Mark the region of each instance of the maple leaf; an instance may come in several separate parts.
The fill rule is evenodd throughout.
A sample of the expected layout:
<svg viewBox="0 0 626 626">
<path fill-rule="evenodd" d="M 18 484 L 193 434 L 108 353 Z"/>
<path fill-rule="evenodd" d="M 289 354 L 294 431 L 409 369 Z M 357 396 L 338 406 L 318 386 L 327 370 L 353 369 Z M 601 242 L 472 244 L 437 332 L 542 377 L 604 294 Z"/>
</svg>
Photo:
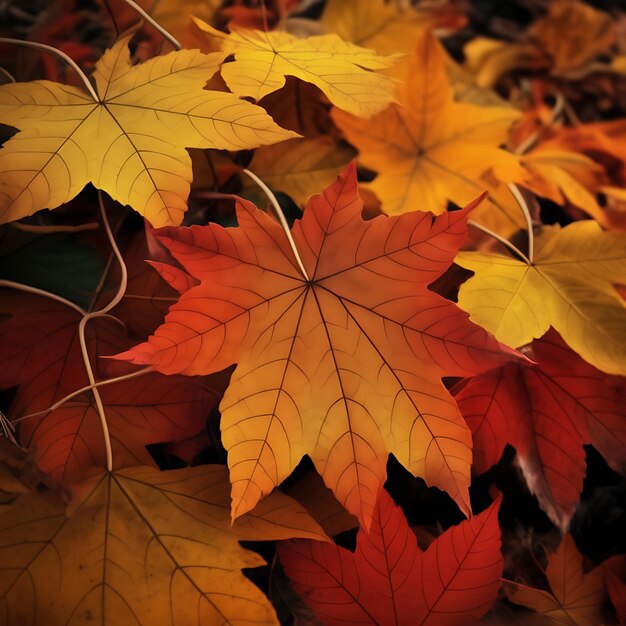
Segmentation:
<svg viewBox="0 0 626 626">
<path fill-rule="evenodd" d="M 335 106 L 360 116 L 367 117 L 384 109 L 393 101 L 393 83 L 390 78 L 373 71 L 389 67 L 396 59 L 381 56 L 372 51 L 344 41 L 336 35 L 330 34 L 301 39 L 284 31 L 260 31 L 231 26 L 230 35 L 216 29 L 199 19 L 193 18 L 198 27 L 210 36 L 221 40 L 222 58 L 234 53 L 235 61 L 222 65 L 221 74 L 231 91 L 240 96 L 252 96 L 256 101 L 284 86 L 286 76 L 292 76 L 313 84 L 321 90 Z"/>
<path fill-rule="evenodd" d="M 0 152 L 0 222 L 16 220 L 44 208 L 52 209 L 72 199 L 89 181 L 122 204 L 128 204 L 157 226 L 180 224 L 186 208 L 192 174 L 190 157 L 185 148 L 245 149 L 298 136 L 277 126 L 263 110 L 229 93 L 203 90 L 205 83 L 219 68 L 220 55 L 205 55 L 196 50 L 182 50 L 152 59 L 136 67 L 130 66 L 129 36 L 122 38 L 97 61 L 94 75 L 99 100 L 95 101 L 84 89 L 47 81 L 0 85 L 0 113 L 4 122 L 21 130 L 5 144 Z"/>
<path fill-rule="evenodd" d="M 288 194 L 298 205 L 304 205 L 310 196 L 329 185 L 347 165 L 355 154 L 351 149 L 339 145 L 330 137 L 321 136 L 317 137 L 292 140 L 273 146 L 267 146 L 258 149 L 248 167 L 264 181 L 271 189 Z M 247 185 L 245 189 L 250 189 L 252 185 Z"/>
<path fill-rule="evenodd" d="M 324 31 L 336 33 L 343 39 L 384 54 L 401 53 L 411 53 L 415 40 L 425 29 L 440 26 L 463 26 L 464 18 L 456 12 L 453 4 L 441 3 L 434 5 L 418 5 L 412 7 L 398 3 L 388 3 L 383 0 L 329 0 L 326 4 L 321 21 Z"/>
<path fill-rule="evenodd" d="M 456 390 L 455 396 L 461 411 L 472 431 L 474 443 L 474 470 L 480 474 L 499 461 L 505 445 L 509 443 L 516 448 L 526 482 L 554 523 L 565 532 L 579 500 L 585 473 L 585 459 L 584 444 L 593 443 L 616 471 L 626 471 L 626 378 L 604 374 L 581 359 L 564 344 L 556 332 L 551 330 L 544 338 L 534 341 L 529 355 L 537 366 L 509 364 L 463 382 Z"/>
<path fill-rule="evenodd" d="M 472 320 L 491 331 L 503 344 L 518 347 L 542 336 L 552 325 L 572 349 L 597 368 L 611 374 L 626 374 L 626 304 L 614 287 L 614 283 L 626 284 L 626 234 L 602 231 L 596 222 L 585 220 L 564 226 L 544 226 L 539 236 L 535 238 L 536 250 L 532 264 L 498 254 L 478 252 L 462 252 L 455 258 L 456 263 L 474 272 L 474 276 L 462 285 L 459 292 L 459 306 L 469 312 Z"/>
<path fill-rule="evenodd" d="M 78 339 L 78 326 L 80 315 L 59 304 L 36 298 L 19 296 L 16 300 L 14 317 L 0 327 L 0 387 L 18 386 L 16 398 L 10 410 L 13 419 L 45 410 L 58 400 L 88 384 Z M 183 440 L 196 434 L 203 429 L 206 417 L 219 398 L 219 390 L 223 382 L 184 377 L 166 377 L 153 372 L 140 378 L 127 380 L 103 386 L 100 393 L 107 418 L 114 455 L 115 467 L 154 463 L 144 446 L 154 443 Z M 73 398 L 51 412 L 28 418 L 20 423 L 19 443 L 31 449 L 38 466 L 62 484 L 69 484 L 82 477 L 89 466 L 105 466 L 106 452 L 98 411 L 88 392 Z M 92 331 L 89 342 L 91 356 L 117 351 L 129 344 L 110 322 L 90 324 Z M 98 361 L 95 370 L 101 380 L 133 372 L 132 368 L 113 362 Z"/>
<path fill-rule="evenodd" d="M 548 556 L 548 562 L 545 572 L 550 589 L 549 591 L 518 585 L 508 595 L 512 602 L 523 605 L 549 618 L 551 623 L 569 626 L 596 626 L 602 623 L 602 609 L 606 595 L 602 573 L 599 568 L 586 573 L 583 572 L 583 557 L 577 549 L 574 540 L 568 533 L 563 538 L 557 550 Z"/>
<path fill-rule="evenodd" d="M 354 163 L 322 195 L 314 196 L 291 232 L 307 273 L 300 271 L 285 234 L 276 222 L 244 200 L 237 205 L 239 228 L 225 229 L 217 225 L 163 230 L 157 235 L 190 275 L 201 283 L 183 294 L 148 341 L 116 357 L 140 364 L 150 364 L 163 373 L 205 374 L 238 363 L 220 407 L 222 413 L 221 430 L 231 473 L 234 518 L 248 510 L 290 474 L 306 453 L 340 502 L 368 527 L 389 452 L 414 473 L 448 492 L 466 512 L 469 508 L 467 489 L 471 456 L 469 432 L 441 379 L 443 375 L 464 376 L 475 374 L 510 359 L 510 354 L 480 327 L 471 324 L 455 304 L 426 289 L 447 267 L 466 235 L 466 210 L 435 217 L 417 212 L 398 217 L 381 216 L 365 223 L 362 219 Z"/>
<path fill-rule="evenodd" d="M 296 536 L 324 540 L 324 534 L 299 504 L 280 493 L 274 493 L 253 512 L 230 526 L 227 470 L 219 465 L 161 472 L 144 466 L 98 475 L 76 487 L 67 514 L 52 494 L 19 496 L 11 505 L 0 507 L 0 609 L 6 626 L 75 625 L 93 622 L 106 626 L 150 624 L 156 626 L 223 624 L 279 624 L 272 607 L 261 591 L 239 570 L 266 564 L 260 556 L 241 547 L 239 540 L 275 540 Z"/>
<path fill-rule="evenodd" d="M 401 626 L 451 626 L 472 623 L 486 613 L 497 597 L 503 564 L 500 548 L 500 531 L 497 518 L 499 500 L 480 514 L 449 529 L 431 543 L 427 550 L 422 552 L 400 509 L 386 492 L 381 489 L 370 532 L 359 529 L 355 553 L 334 544 L 303 540 L 292 540 L 279 543 L 278 554 L 292 586 L 327 626 L 351 623 L 362 625 Z"/>
<path fill-rule="evenodd" d="M 498 179 L 507 182 L 523 178 L 524 173 L 516 157 L 497 147 L 505 141 L 508 128 L 520 114 L 512 108 L 480 106 L 453 101 L 452 92 L 445 70 L 446 55 L 436 38 L 428 31 L 420 36 L 398 91 L 399 104 L 394 104 L 369 120 L 365 121 L 336 109 L 332 113 L 332 117 L 349 142 L 359 150 L 359 162 L 378 173 L 375 180 L 367 185 L 380 198 L 383 210 L 390 215 L 415 210 L 430 211 L 437 214 L 443 213 L 449 200 L 462 207 L 483 191 L 488 183 L 480 178 L 491 169 Z M 507 210 L 487 199 L 479 211 L 490 212 Z"/>
</svg>

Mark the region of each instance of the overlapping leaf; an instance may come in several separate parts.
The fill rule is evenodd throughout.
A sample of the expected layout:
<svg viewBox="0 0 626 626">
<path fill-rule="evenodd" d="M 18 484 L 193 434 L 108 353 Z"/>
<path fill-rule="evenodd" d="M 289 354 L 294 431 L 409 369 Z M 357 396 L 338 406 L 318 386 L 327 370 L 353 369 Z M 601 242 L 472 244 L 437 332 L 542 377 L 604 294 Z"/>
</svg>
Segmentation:
<svg viewBox="0 0 626 626">
<path fill-rule="evenodd" d="M 367 118 L 387 107 L 393 101 L 393 83 L 388 77 L 373 71 L 389 67 L 395 59 L 378 55 L 371 50 L 354 45 L 333 34 L 310 37 L 301 39 L 284 31 L 265 31 L 250 30 L 232 26 L 230 34 L 220 32 L 196 17 L 195 22 L 207 35 L 222 40 L 221 48 L 224 56 L 234 54 L 235 60 L 222 66 L 221 73 L 229 88 L 237 95 L 253 97 L 257 100 L 283 87 L 286 76 L 292 76 L 316 85 L 336 107 Z"/>
<path fill-rule="evenodd" d="M 583 572 L 583 559 L 574 542 L 572 536 L 568 534 L 563 539 L 557 550 L 548 556 L 548 563 L 545 574 L 551 591 L 519 586 L 508 595 L 512 601 L 532 609 L 550 619 L 551 623 L 569 626 L 596 626 L 602 623 L 602 608 L 606 595 L 601 571 L 597 569 L 586 573 Z"/>
<path fill-rule="evenodd" d="M 584 361 L 566 347 L 554 331 L 550 331 L 543 339 L 534 341 L 530 355 L 537 365 L 533 366 L 510 364 L 478 376 L 464 383 L 455 395 L 461 411 L 473 432 L 475 472 L 483 472 L 498 461 L 507 442 L 516 448 L 526 481 L 542 507 L 561 529 L 566 530 L 579 499 L 585 474 L 585 455 L 583 444 L 592 443 L 605 457 L 611 466 L 618 471 L 626 471 L 626 378 L 606 375 Z"/>
<path fill-rule="evenodd" d="M 273 146 L 264 147 L 257 150 L 249 166 L 262 180 L 274 190 L 287 194 L 299 205 L 304 205 L 310 196 L 329 185 L 346 166 L 355 154 L 350 148 L 338 145 L 331 137 L 320 137 L 296 139 Z"/>
<path fill-rule="evenodd" d="M 613 285 L 626 283 L 626 234 L 602 231 L 595 221 L 579 221 L 562 228 L 558 226 L 544 227 L 535 241 L 536 249 L 533 264 L 497 254 L 478 252 L 461 252 L 454 262 L 476 273 L 459 290 L 459 306 L 470 313 L 472 320 L 488 329 L 505 344 L 517 347 L 543 335 L 550 326 L 554 327 L 570 347 L 598 369 L 616 375 L 626 375 L 626 304 Z"/>
<path fill-rule="evenodd" d="M 20 423 L 19 443 L 31 449 L 39 467 L 64 485 L 80 479 L 90 466 L 105 466 L 105 445 L 98 411 L 89 392 L 78 395 L 49 413 L 35 414 L 45 411 L 61 398 L 88 385 L 78 337 L 79 315 L 63 306 L 37 298 L 16 298 L 13 309 L 14 317 L 0 326 L 0 387 L 18 386 L 18 392 L 11 409 L 12 419 L 34 414 Z M 219 390 L 212 387 L 209 381 L 182 377 L 167 377 L 153 373 L 105 386 L 100 391 L 110 431 L 115 467 L 154 463 L 145 448 L 146 444 L 185 439 L 202 431 L 207 414 L 219 399 Z M 110 322 L 92 323 L 89 335 L 90 356 L 98 379 L 105 379 L 134 371 L 118 363 L 98 361 L 95 356 L 113 352 L 129 344 L 118 332 L 118 326 Z"/>
<path fill-rule="evenodd" d="M 227 471 L 218 465 L 162 472 L 142 466 L 99 475 L 77 486 L 68 513 L 52 495 L 22 495 L 10 505 L 0 507 L 0 614 L 6 626 L 76 626 L 94 622 L 105 626 L 159 626 L 223 624 L 250 624 L 279 625 L 273 609 L 263 593 L 239 570 L 266 564 L 261 556 L 241 547 L 239 540 L 275 540 L 296 536 L 324 541 L 324 533 L 299 504 L 280 493 L 273 494 L 253 512 L 230 524 Z"/>
<path fill-rule="evenodd" d="M 243 149 L 280 141 L 296 135 L 277 126 L 263 110 L 231 94 L 203 89 L 206 82 L 219 68 L 220 54 L 206 55 L 196 50 L 172 52 L 132 68 L 128 44 L 130 37 L 123 37 L 96 64 L 94 76 L 99 100 L 95 101 L 84 89 L 46 81 L 0 85 L 0 113 L 3 123 L 13 125 L 21 131 L 3 145 L 0 155 L 0 222 L 15 220 L 45 208 L 52 209 L 70 200 L 90 181 L 120 203 L 130 205 L 156 226 L 180 224 L 186 208 L 192 174 L 190 157 L 184 148 Z"/>
<path fill-rule="evenodd" d="M 453 101 L 452 92 L 445 70 L 446 54 L 435 37 L 427 32 L 419 37 L 398 90 L 398 102 L 366 122 L 339 110 L 333 110 L 333 118 L 346 137 L 359 151 L 359 161 L 377 172 L 375 180 L 368 185 L 378 196 L 386 213 L 396 214 L 417 210 L 441 213 L 450 201 L 462 206 L 486 189 L 489 183 L 481 178 L 491 169 L 499 180 L 508 182 L 523 178 L 524 173 L 515 156 L 499 148 L 505 140 L 510 124 L 520 116 L 514 109 L 501 107 L 484 107 Z M 507 221 L 515 222 L 506 208 L 487 199 L 480 211 L 500 212 Z"/>
<path fill-rule="evenodd" d="M 511 357 L 487 332 L 472 324 L 456 306 L 426 288 L 445 271 L 466 234 L 466 211 L 449 213 L 435 219 L 429 214 L 417 212 L 394 218 L 382 216 L 364 223 L 356 187 L 355 167 L 351 166 L 323 195 L 313 197 L 292 233 L 309 278 L 303 275 L 279 225 L 248 203 L 238 203 L 239 228 L 225 229 L 216 225 L 163 230 L 158 236 L 189 274 L 200 280 L 200 285 L 185 292 L 152 337 L 118 358 L 151 365 L 163 373 L 201 374 L 219 370 L 234 362 L 238 364 L 222 402 L 222 441 L 227 450 L 231 475 L 234 518 L 248 510 L 290 474 L 306 453 L 342 504 L 368 526 L 384 474 L 388 452 L 392 452 L 409 470 L 448 492 L 467 511 L 467 490 L 471 457 L 469 432 L 441 379 L 444 375 L 472 376 Z"/>
<path fill-rule="evenodd" d="M 350 624 L 385 626 L 464 626 L 483 616 L 494 602 L 500 586 L 503 562 L 500 552 L 500 531 L 497 518 L 498 502 L 482 513 L 446 531 L 422 553 L 401 511 L 385 491 L 381 490 L 370 531 L 359 530 L 355 553 L 333 544 L 302 540 L 293 540 L 279 544 L 278 554 L 291 584 L 326 626 Z"/>
</svg>

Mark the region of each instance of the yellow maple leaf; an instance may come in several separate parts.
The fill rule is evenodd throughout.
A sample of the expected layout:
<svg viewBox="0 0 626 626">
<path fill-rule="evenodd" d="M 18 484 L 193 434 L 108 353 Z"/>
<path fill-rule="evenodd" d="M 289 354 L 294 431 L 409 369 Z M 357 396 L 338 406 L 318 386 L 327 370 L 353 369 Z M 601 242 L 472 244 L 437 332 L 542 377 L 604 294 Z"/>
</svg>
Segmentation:
<svg viewBox="0 0 626 626">
<path fill-rule="evenodd" d="M 413 56 L 407 66 L 405 82 L 399 87 L 399 101 L 367 122 L 335 108 L 333 118 L 346 137 L 359 151 L 359 162 L 378 173 L 374 181 L 368 185 L 381 200 L 383 210 L 390 215 L 416 210 L 429 211 L 440 215 L 445 209 L 449 200 L 461 206 L 468 203 L 489 185 L 480 178 L 491 169 L 499 180 L 507 182 L 523 178 L 524 172 L 516 157 L 497 147 L 505 141 L 510 124 L 520 116 L 514 109 L 499 107 L 484 107 L 454 101 L 445 68 L 446 54 L 432 33 L 425 32 L 419 39 Z M 479 210 L 507 212 L 505 208 L 487 200 Z"/>
<path fill-rule="evenodd" d="M 322 18 L 322 26 L 325 31 L 335 33 L 343 39 L 384 54 L 412 51 L 416 38 L 423 29 L 436 21 L 436 12 L 402 7 L 396 2 L 387 3 L 383 0 L 330 0 L 326 5 Z"/>
<path fill-rule="evenodd" d="M 235 61 L 222 65 L 221 74 L 229 88 L 239 96 L 251 96 L 256 100 L 283 87 L 287 76 L 292 76 L 313 84 L 321 90 L 335 106 L 357 115 L 367 117 L 384 109 L 393 101 L 393 80 L 374 71 L 389 67 L 396 59 L 378 55 L 374 51 L 354 45 L 333 34 L 310 37 L 302 39 L 283 31 L 266 32 L 232 27 L 230 35 L 215 29 L 200 19 L 194 18 L 198 27 L 210 36 L 221 40 L 223 58 L 234 53 Z"/>
<path fill-rule="evenodd" d="M 278 492 L 261 502 L 255 511 L 230 524 L 229 487 L 226 467 L 212 465 L 161 472 L 147 467 L 135 467 L 97 476 L 77 486 L 67 513 L 52 493 L 19 496 L 12 504 L 0 508 L 0 608 L 4 626 L 62 626 L 96 623 L 108 626 L 147 624 L 158 626 L 222 624 L 244 624 L 279 625 L 273 607 L 260 590 L 242 574 L 241 569 L 265 565 L 263 557 L 240 546 L 240 540 L 278 540 L 296 536 L 325 541 L 324 532 L 297 502 Z"/>
<path fill-rule="evenodd" d="M 548 564 L 545 571 L 550 591 L 528 587 L 523 585 L 516 585 L 515 589 L 507 594 L 512 602 L 525 606 L 545 616 L 552 623 L 564 626 L 596 626 L 602 623 L 602 610 L 606 595 L 601 569 L 595 569 L 587 573 L 583 573 L 583 557 L 577 549 L 573 537 L 568 534 L 563 539 L 557 550 L 548 556 Z"/>
<path fill-rule="evenodd" d="M 185 148 L 243 149 L 280 141 L 297 135 L 276 125 L 264 110 L 229 93 L 203 90 L 206 81 L 218 70 L 220 54 L 206 55 L 196 50 L 176 51 L 132 68 L 128 44 L 130 37 L 123 37 L 96 64 L 94 76 L 98 97 L 97 101 L 84 89 L 43 80 L 0 86 L 0 114 L 4 122 L 21 130 L 5 144 L 0 152 L 0 222 L 16 220 L 45 208 L 52 209 L 70 200 L 90 181 L 120 203 L 130 205 L 156 226 L 177 225 L 182 221 L 192 177 L 191 160 Z"/>
<path fill-rule="evenodd" d="M 489 330 L 505 344 L 518 347 L 542 336 L 551 325 L 577 353 L 600 370 L 613 374 L 624 375 L 626 371 L 626 303 L 619 295 L 612 283 L 626 284 L 626 234 L 603 231 L 595 221 L 586 220 L 573 223 L 564 228 L 557 226 L 545 227 L 535 242 L 537 248 L 532 264 L 502 255 L 478 252 L 462 252 L 455 258 L 456 263 L 474 272 L 475 276 L 462 285 L 459 294 L 459 305 L 470 314 L 471 319 Z"/>
</svg>

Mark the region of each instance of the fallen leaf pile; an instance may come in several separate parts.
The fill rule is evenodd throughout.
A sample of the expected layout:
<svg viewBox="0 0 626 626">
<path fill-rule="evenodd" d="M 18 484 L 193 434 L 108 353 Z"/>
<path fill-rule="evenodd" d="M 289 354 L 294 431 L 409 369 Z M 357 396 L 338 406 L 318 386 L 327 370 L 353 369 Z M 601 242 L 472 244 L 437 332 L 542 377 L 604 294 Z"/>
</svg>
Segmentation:
<svg viewBox="0 0 626 626">
<path fill-rule="evenodd" d="M 9 0 L 0 7 L 0 515 L 0 626 L 271 626 L 414 626 L 533 625 L 612 626 L 625 623 L 626 486 L 626 12 L 619 2 L 575 0 L 416 0 L 137 0 Z"/>
</svg>

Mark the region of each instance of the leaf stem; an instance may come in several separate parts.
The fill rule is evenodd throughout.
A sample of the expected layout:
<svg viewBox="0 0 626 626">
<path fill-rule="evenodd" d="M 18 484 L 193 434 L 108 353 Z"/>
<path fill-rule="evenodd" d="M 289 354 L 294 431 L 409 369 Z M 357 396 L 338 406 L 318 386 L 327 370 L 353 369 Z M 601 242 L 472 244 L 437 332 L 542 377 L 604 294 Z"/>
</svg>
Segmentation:
<svg viewBox="0 0 626 626">
<path fill-rule="evenodd" d="M 523 260 L 529 265 L 531 265 L 530 259 L 520 250 L 516 246 L 506 239 L 488 228 L 478 223 L 473 220 L 469 219 L 468 224 L 490 236 L 498 241 L 504 245 Z"/>
<path fill-rule="evenodd" d="M 114 255 L 120 265 L 121 273 L 120 283 L 117 292 L 110 302 L 100 310 L 87 313 L 81 319 L 78 329 L 79 342 L 85 368 L 89 382 L 92 386 L 92 391 L 100 419 L 105 445 L 107 471 L 113 471 L 113 455 L 110 434 L 103 403 L 96 382 L 88 351 L 85 332 L 87 323 L 92 319 L 105 315 L 119 303 L 123 297 L 127 287 L 128 276 L 127 269 L 112 232 L 105 209 L 102 190 L 98 194 L 99 206 L 106 233 Z"/>
<path fill-rule="evenodd" d="M 258 176 L 246 168 L 242 168 L 244 173 L 250 177 L 261 189 L 269 199 L 276 213 L 280 223 L 285 233 L 300 270 L 305 279 L 309 281 L 310 279 L 299 253 L 284 214 L 281 207 L 272 191 L 269 188 Z"/>
<path fill-rule="evenodd" d="M 182 50 L 183 46 L 171 33 L 162 26 L 150 15 L 133 0 L 122 0 L 140 15 L 144 19 L 150 24 L 177 50 Z"/>
<path fill-rule="evenodd" d="M 15 78 L 9 71 L 2 67 L 0 67 L 0 75 L 5 76 L 3 77 L 7 78 L 8 82 L 15 83 L 17 82 Z"/>
<path fill-rule="evenodd" d="M 71 301 L 56 294 L 28 285 L 23 284 L 8 280 L 1 279 L 0 282 L 0 287 L 5 287 L 44 297 L 61 303 L 71 308 L 80 314 L 81 316 L 86 314 L 86 311 L 78 305 Z"/>
<path fill-rule="evenodd" d="M 528 205 L 525 199 L 519 189 L 515 184 L 508 184 L 507 186 L 509 190 L 518 204 L 523 214 L 527 224 L 528 240 L 528 254 L 529 264 L 532 265 L 534 258 L 534 233 L 531 215 Z"/>
<path fill-rule="evenodd" d="M 62 51 L 52 46 L 42 43 L 10 38 L 0 37 L 0 43 L 18 45 L 42 50 L 53 54 L 61 58 L 69 65 L 70 65 L 81 79 L 85 87 L 95 102 L 99 104 L 100 100 L 97 94 L 87 76 L 72 58 Z"/>
<path fill-rule="evenodd" d="M 148 366 L 127 374 L 97 382 L 97 383 L 87 385 L 73 392 L 62 398 L 46 409 L 22 416 L 12 421 L 12 424 L 17 424 L 25 420 L 35 417 L 45 415 L 56 410 L 70 400 L 88 391 L 108 385 L 124 381 L 145 375 L 155 371 L 152 366 Z"/>
</svg>

